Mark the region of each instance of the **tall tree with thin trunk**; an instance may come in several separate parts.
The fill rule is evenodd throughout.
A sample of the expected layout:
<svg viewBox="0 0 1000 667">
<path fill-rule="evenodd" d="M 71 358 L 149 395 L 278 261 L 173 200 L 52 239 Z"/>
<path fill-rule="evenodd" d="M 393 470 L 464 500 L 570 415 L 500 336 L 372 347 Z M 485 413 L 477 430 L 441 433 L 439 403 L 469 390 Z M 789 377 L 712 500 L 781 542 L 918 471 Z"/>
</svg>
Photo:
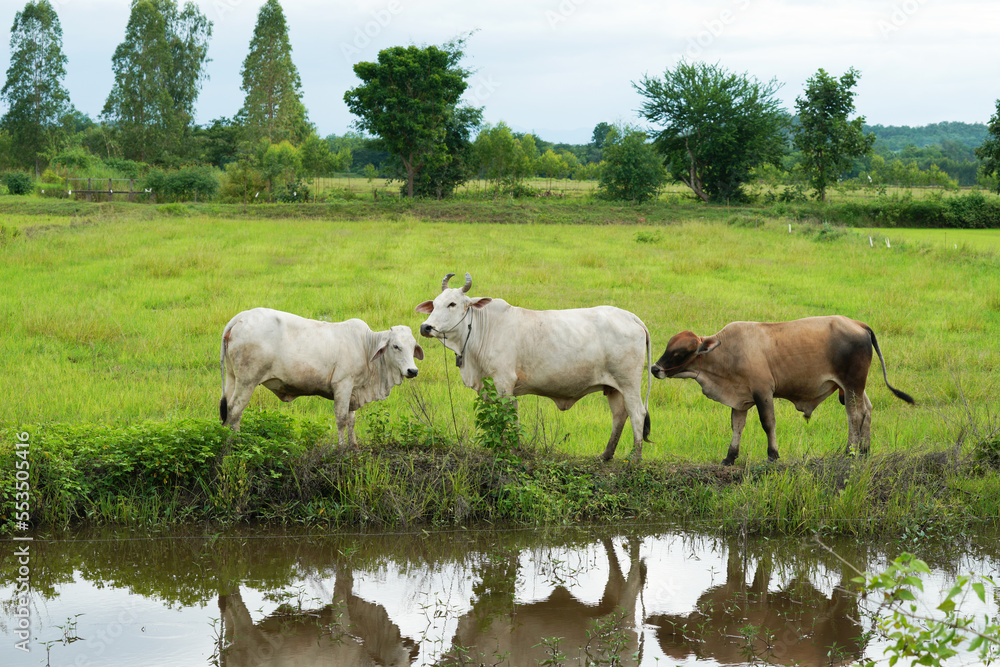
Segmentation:
<svg viewBox="0 0 1000 667">
<path fill-rule="evenodd" d="M 849 121 L 849 116 L 854 113 L 854 88 L 860 75 L 855 69 L 851 68 L 838 79 L 821 69 L 807 81 L 805 96 L 795 99 L 799 121 L 793 140 L 794 144 L 802 153 L 801 169 L 808 175 L 810 184 L 816 192 L 817 199 L 824 202 L 826 189 L 851 167 L 853 159 L 870 155 L 875 138 L 874 134 L 865 135 L 863 131 L 865 120 L 864 115 Z"/>
<path fill-rule="evenodd" d="M 381 145 L 398 158 L 405 169 L 408 197 L 414 197 L 414 184 L 423 168 L 439 163 L 441 155 L 448 153 L 448 123 L 456 118 L 456 106 L 467 85 L 468 71 L 458 66 L 463 54 L 464 39 L 458 39 L 441 47 L 427 46 L 390 47 L 379 52 L 377 62 L 359 62 L 353 67 L 362 84 L 345 92 L 344 99 L 350 111 L 359 118 L 354 122 L 357 129 L 379 136 Z M 465 114 L 478 125 L 478 113 Z"/>
<path fill-rule="evenodd" d="M 263 137 L 276 144 L 286 140 L 297 145 L 303 142 L 313 131 L 301 100 L 302 94 L 300 77 L 292 59 L 287 24 L 279 0 L 268 0 L 260 9 L 248 53 L 241 68 L 242 89 L 245 93 L 244 105 L 236 116 L 245 139 L 254 142 Z"/>
<path fill-rule="evenodd" d="M 33 167 L 37 176 L 41 174 L 43 152 L 52 152 L 62 135 L 61 118 L 71 111 L 68 92 L 63 84 L 67 59 L 62 50 L 62 32 L 58 16 L 48 0 L 27 3 L 22 12 L 16 13 L 10 40 L 11 58 L 6 81 L 0 94 L 10 107 L 0 122 L 0 129 L 6 130 L 11 138 L 11 151 L 19 165 Z"/>
<path fill-rule="evenodd" d="M 175 0 L 133 0 L 124 41 L 117 47 L 113 56 L 115 83 L 103 108 L 103 118 L 114 129 L 124 157 L 151 162 L 161 161 L 171 154 L 179 154 L 183 149 L 183 138 L 190 130 L 194 114 L 194 105 L 206 76 L 204 66 L 208 61 L 208 43 L 213 26 L 193 2 L 187 2 L 180 11 Z"/>
</svg>

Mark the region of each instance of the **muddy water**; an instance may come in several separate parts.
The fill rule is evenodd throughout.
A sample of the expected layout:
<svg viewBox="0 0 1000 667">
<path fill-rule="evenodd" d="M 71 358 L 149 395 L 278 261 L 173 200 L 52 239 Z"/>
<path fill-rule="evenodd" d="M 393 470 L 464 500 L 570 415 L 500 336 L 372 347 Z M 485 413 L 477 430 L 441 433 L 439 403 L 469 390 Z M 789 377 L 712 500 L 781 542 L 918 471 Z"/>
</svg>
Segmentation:
<svg viewBox="0 0 1000 667">
<path fill-rule="evenodd" d="M 389 534 L 311 533 L 269 529 L 211 534 L 184 532 L 139 534 L 129 531 L 80 532 L 56 536 L 36 536 L 30 544 L 29 653 L 16 648 L 22 618 L 13 591 L 18 566 L 14 551 L 24 543 L 2 542 L 0 568 L 4 583 L 0 656 L 1 665 L 224 665 L 232 667 L 267 665 L 447 665 L 621 664 L 625 665 L 848 664 L 866 657 L 881 659 L 886 642 L 872 631 L 871 603 L 844 590 L 854 573 L 845 563 L 874 572 L 905 548 L 928 561 L 935 573 L 926 583 L 929 600 L 964 571 L 996 576 L 1000 558 L 997 540 L 898 543 L 878 545 L 841 541 L 829 543 L 839 558 L 808 540 L 740 540 L 646 525 L 615 528 L 577 527 L 540 530 L 463 530 Z M 997 614 L 997 592 L 991 590 L 985 606 L 972 599 L 968 611 Z"/>
</svg>

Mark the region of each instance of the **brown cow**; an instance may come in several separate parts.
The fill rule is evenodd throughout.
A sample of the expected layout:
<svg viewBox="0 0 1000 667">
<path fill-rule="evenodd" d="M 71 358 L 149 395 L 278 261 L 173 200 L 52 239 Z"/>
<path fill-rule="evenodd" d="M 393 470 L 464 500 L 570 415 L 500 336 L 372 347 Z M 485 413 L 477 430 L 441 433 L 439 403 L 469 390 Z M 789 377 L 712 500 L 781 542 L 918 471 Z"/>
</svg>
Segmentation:
<svg viewBox="0 0 1000 667">
<path fill-rule="evenodd" d="M 841 403 L 846 406 L 849 426 L 847 453 L 858 443 L 861 455 L 866 455 L 870 447 L 870 422 L 872 405 L 864 391 L 874 348 L 880 359 L 886 384 L 897 397 L 912 404 L 913 398 L 889 385 L 884 361 L 874 333 L 866 324 L 841 316 L 823 316 L 778 323 L 732 322 L 713 336 L 700 337 L 686 330 L 671 338 L 663 355 L 651 368 L 657 378 L 694 378 L 706 396 L 732 408 L 732 440 L 723 465 L 731 465 L 739 454 L 739 445 L 748 410 L 756 405 L 767 439 L 769 460 L 777 460 L 773 398 L 790 400 L 807 420 L 818 405 L 839 389 Z"/>
</svg>

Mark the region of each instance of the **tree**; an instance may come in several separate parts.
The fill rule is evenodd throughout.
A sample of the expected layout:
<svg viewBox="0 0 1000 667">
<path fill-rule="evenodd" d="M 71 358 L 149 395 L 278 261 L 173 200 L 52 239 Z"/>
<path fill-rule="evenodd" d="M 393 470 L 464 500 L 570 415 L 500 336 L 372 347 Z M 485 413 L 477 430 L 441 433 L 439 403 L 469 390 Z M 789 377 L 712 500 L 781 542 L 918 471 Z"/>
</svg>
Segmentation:
<svg viewBox="0 0 1000 667">
<path fill-rule="evenodd" d="M 603 148 L 608 133 L 613 129 L 612 125 L 606 122 L 600 122 L 595 127 L 592 134 L 592 143 L 599 149 Z"/>
<path fill-rule="evenodd" d="M 537 159 L 535 166 L 538 175 L 548 178 L 548 189 L 551 190 L 551 179 L 565 174 L 569 168 L 563 157 L 550 148 Z"/>
<path fill-rule="evenodd" d="M 264 137 L 275 144 L 286 140 L 296 144 L 303 142 L 313 131 L 302 103 L 301 79 L 292 60 L 287 25 L 279 0 L 268 0 L 260 9 L 248 53 L 241 69 L 242 82 L 241 89 L 246 93 L 243 105 L 236 118 L 243 128 L 243 137 L 252 142 Z"/>
<path fill-rule="evenodd" d="M 474 173 L 474 149 L 471 137 L 473 130 L 480 126 L 482 113 L 481 109 L 470 107 L 460 107 L 453 110 L 445 126 L 444 150 L 435 152 L 418 174 L 414 184 L 414 195 L 441 199 L 452 195 L 456 187 L 467 181 Z"/>
<path fill-rule="evenodd" d="M 605 158 L 601 172 L 598 190 L 599 196 L 606 199 L 630 201 L 634 203 L 641 203 L 653 198 L 666 181 L 666 172 L 657 151 L 647 140 L 647 136 L 644 131 L 628 126 L 612 127 L 605 137 L 603 149 Z"/>
<path fill-rule="evenodd" d="M 350 111 L 359 118 L 354 122 L 357 129 L 378 136 L 382 145 L 402 163 L 407 178 L 407 196 L 413 197 L 416 177 L 426 164 L 440 161 L 440 153 L 447 153 L 446 141 L 449 120 L 455 118 L 455 110 L 460 97 L 467 87 L 468 71 L 458 66 L 463 54 L 464 38 L 439 46 L 392 47 L 379 52 L 377 62 L 358 62 L 353 70 L 363 83 L 347 91 L 343 97 Z"/>
<path fill-rule="evenodd" d="M 519 193 L 523 179 L 533 173 L 535 145 L 533 135 L 525 135 L 520 141 L 503 121 L 494 126 L 488 126 L 481 130 L 474 143 L 475 161 L 482 175 L 492 184 L 494 198 L 505 192 L 514 195 Z"/>
<path fill-rule="evenodd" d="M 11 143 L 10 148 L 14 162 L 23 166 L 34 166 L 36 178 L 41 172 L 43 151 L 57 152 L 59 140 L 62 135 L 62 118 L 70 112 L 69 94 L 63 84 L 67 59 L 62 50 L 62 30 L 57 14 L 48 0 L 26 3 L 23 11 L 16 13 L 11 32 L 11 57 L 5 84 L 0 92 L 0 98 L 5 99 L 10 108 L 0 121 L 0 128 L 9 132 Z"/>
<path fill-rule="evenodd" d="M 794 134 L 794 146 L 802 152 L 801 168 L 807 174 L 810 186 L 815 189 L 819 200 L 824 201 L 827 187 L 852 167 L 853 160 L 870 154 L 875 140 L 875 134 L 864 135 L 865 116 L 860 116 L 852 120 L 847 120 L 854 111 L 854 88 L 860 75 L 855 69 L 851 68 L 837 80 L 821 69 L 807 81 L 805 96 L 795 99 L 799 122 Z"/>
<path fill-rule="evenodd" d="M 981 172 L 987 179 L 992 178 L 996 186 L 996 191 L 1000 195 L 1000 98 L 996 103 L 996 113 L 992 116 L 988 125 L 989 134 L 980 146 L 974 150 L 976 155 L 982 162 Z"/>
<path fill-rule="evenodd" d="M 724 201 L 741 196 L 742 185 L 748 181 L 750 168 L 767 163 L 777 164 L 785 151 L 784 131 L 789 118 L 774 95 L 780 86 L 773 79 L 765 84 L 745 73 L 741 75 L 729 73 L 718 65 L 680 62 L 675 69 L 666 71 L 662 80 L 647 76 L 633 85 L 646 100 L 640 112 L 649 121 L 664 127 L 655 137 L 655 146 L 664 156 L 673 176 L 687 185 L 704 201 Z"/>
<path fill-rule="evenodd" d="M 149 162 L 162 161 L 171 153 L 177 154 L 182 149 L 184 134 L 190 130 L 195 103 L 206 75 L 204 71 L 212 25 L 193 2 L 186 3 L 180 12 L 175 0 L 133 0 L 124 41 L 116 48 L 113 58 L 115 83 L 103 108 L 103 116 L 116 132 L 121 150 L 125 157 Z"/>
</svg>

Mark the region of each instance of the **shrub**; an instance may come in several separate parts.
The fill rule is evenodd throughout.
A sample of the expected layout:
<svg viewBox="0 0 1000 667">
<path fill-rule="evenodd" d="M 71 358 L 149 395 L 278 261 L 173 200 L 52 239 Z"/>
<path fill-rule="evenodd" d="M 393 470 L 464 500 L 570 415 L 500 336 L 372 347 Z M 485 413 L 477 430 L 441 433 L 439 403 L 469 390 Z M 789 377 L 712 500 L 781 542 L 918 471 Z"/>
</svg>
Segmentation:
<svg viewBox="0 0 1000 667">
<path fill-rule="evenodd" d="M 309 200 L 310 192 L 307 184 L 296 178 L 293 182 L 279 186 L 275 189 L 274 198 L 276 202 L 288 203 L 305 202 Z"/>
<path fill-rule="evenodd" d="M 65 194 L 65 187 L 61 184 L 57 182 L 43 182 L 39 181 L 34 184 L 34 189 L 36 194 L 42 197 L 51 198 L 62 198 Z"/>
<path fill-rule="evenodd" d="M 646 132 L 626 126 L 614 128 L 607 136 L 604 146 L 604 160 L 598 188 L 598 196 L 604 199 L 630 201 L 636 203 L 641 203 L 654 198 L 666 180 L 666 173 L 660 157 L 652 145 L 647 142 Z"/>
<path fill-rule="evenodd" d="M 520 444 L 521 438 L 516 399 L 510 396 L 500 396 L 492 378 L 486 378 L 475 405 L 475 425 L 477 430 L 476 443 L 500 455 L 512 453 Z"/>
<path fill-rule="evenodd" d="M 12 171 L 4 174 L 0 179 L 11 195 L 26 195 L 32 192 L 33 184 L 33 179 L 28 173 Z"/>
<path fill-rule="evenodd" d="M 987 198 L 982 192 L 973 191 L 961 196 L 951 197 L 945 200 L 947 206 L 943 216 L 945 223 L 951 227 L 974 228 L 1000 228 L 1000 200 L 993 198 Z"/>
<path fill-rule="evenodd" d="M 133 160 L 117 158 L 106 158 L 102 160 L 106 166 L 117 172 L 121 178 L 125 178 L 138 179 L 149 170 L 149 165 L 143 162 L 138 162 Z"/>
<path fill-rule="evenodd" d="M 167 172 L 157 169 L 150 172 L 144 180 L 143 187 L 152 191 L 158 199 L 172 201 L 206 200 L 215 195 L 219 188 L 219 182 L 212 168 L 201 166 L 197 167 L 185 167 L 177 171 Z"/>
</svg>

